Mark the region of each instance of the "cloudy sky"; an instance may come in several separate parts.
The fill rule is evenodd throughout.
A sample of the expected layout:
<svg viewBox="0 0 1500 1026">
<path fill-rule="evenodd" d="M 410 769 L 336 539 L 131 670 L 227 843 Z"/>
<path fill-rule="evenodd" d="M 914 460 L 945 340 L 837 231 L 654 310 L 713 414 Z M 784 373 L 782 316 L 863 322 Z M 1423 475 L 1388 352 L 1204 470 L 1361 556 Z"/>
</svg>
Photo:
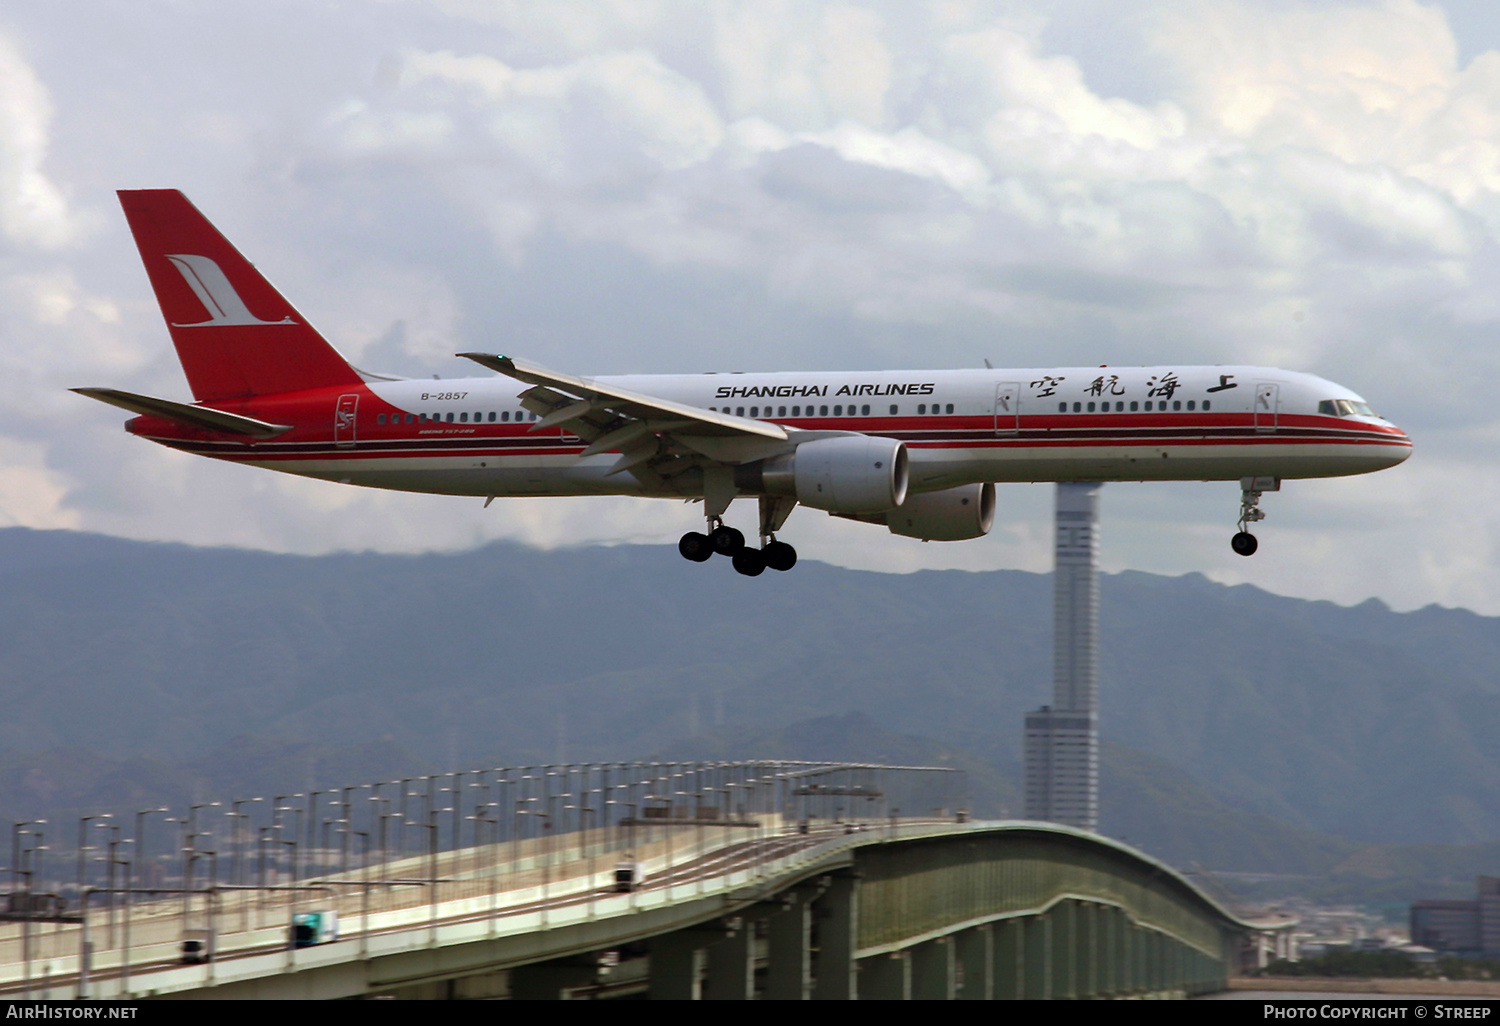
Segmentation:
<svg viewBox="0 0 1500 1026">
<path fill-rule="evenodd" d="M 1365 478 L 1290 483 L 1267 499 L 1260 554 L 1246 561 L 1230 552 L 1236 484 L 1114 484 L 1105 489 L 1104 565 L 1251 583 L 1285 594 L 1411 608 L 1434 602 L 1500 615 L 1500 14 L 1492 2 L 1233 0 L 966 2 L 387 0 L 57 0 L 0 7 L 0 523 L 288 551 L 456 549 L 500 537 L 540 544 L 669 542 L 699 522 L 694 506 L 624 499 L 481 501 L 376 493 L 217 464 L 126 437 L 119 413 L 66 392 L 67 386 L 110 385 L 179 399 L 189 397 L 112 190 L 128 187 L 181 187 L 358 366 L 411 375 L 470 373 L 455 351 L 498 350 L 578 373 L 1192 363 L 1266 363 L 1320 374 L 1354 388 L 1413 435 L 1417 452 L 1403 467 Z M 893 572 L 928 567 L 1048 569 L 1051 486 L 1002 486 L 996 531 L 983 541 L 929 546 L 802 509 L 783 532 L 805 557 Z"/>
</svg>

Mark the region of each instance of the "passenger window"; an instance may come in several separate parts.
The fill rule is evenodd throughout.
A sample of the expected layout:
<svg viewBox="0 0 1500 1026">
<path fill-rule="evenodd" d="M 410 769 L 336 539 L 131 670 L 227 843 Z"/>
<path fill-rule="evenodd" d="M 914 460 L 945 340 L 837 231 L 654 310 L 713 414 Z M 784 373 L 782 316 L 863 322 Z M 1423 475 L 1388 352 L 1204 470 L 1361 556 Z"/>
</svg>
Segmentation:
<svg viewBox="0 0 1500 1026">
<path fill-rule="evenodd" d="M 1076 401 L 1073 404 L 1073 412 L 1077 413 L 1081 411 L 1081 403 Z"/>
<path fill-rule="evenodd" d="M 1087 403 L 1087 412 L 1096 412 L 1096 403 L 1091 401 Z"/>
<path fill-rule="evenodd" d="M 379 414 L 377 417 L 377 424 L 382 425 L 386 424 L 386 414 Z"/>
<path fill-rule="evenodd" d="M 835 416 L 842 416 L 843 412 L 843 408 L 842 405 L 835 405 L 833 411 Z"/>
<path fill-rule="evenodd" d="M 892 417 L 898 414 L 898 405 L 892 404 L 889 409 L 889 413 Z"/>
<path fill-rule="evenodd" d="M 918 414 L 922 415 L 926 415 L 926 404 L 919 404 L 918 409 Z"/>
<path fill-rule="evenodd" d="M 954 405 L 950 403 L 946 405 L 946 413 L 951 415 L 954 411 Z"/>
<path fill-rule="evenodd" d="M 1129 407 L 1131 412 L 1137 412 L 1139 408 L 1139 404 L 1138 401 L 1131 401 Z"/>
<path fill-rule="evenodd" d="M 794 417 L 798 417 L 801 415 L 800 406 L 793 406 L 791 415 Z"/>
<path fill-rule="evenodd" d="M 1192 412 L 1195 408 L 1195 402 L 1190 400 L 1187 404 L 1187 409 Z"/>
<path fill-rule="evenodd" d="M 787 409 L 784 405 L 778 408 L 777 417 L 785 417 L 787 414 Z"/>
<path fill-rule="evenodd" d="M 1202 409 L 1205 411 L 1210 411 L 1210 400 L 1204 400 Z"/>
<path fill-rule="evenodd" d="M 1147 412 L 1151 412 L 1153 409 L 1153 402 L 1148 400 L 1144 404 L 1144 410 Z"/>
<path fill-rule="evenodd" d="M 1180 411 L 1182 408 L 1182 401 L 1173 401 L 1173 411 Z"/>
<path fill-rule="evenodd" d="M 1067 406 L 1067 402 L 1059 402 L 1058 407 L 1058 412 L 1062 413 L 1066 412 Z"/>
<path fill-rule="evenodd" d="M 455 420 L 455 414 L 449 411 L 446 415 L 446 423 L 453 423 Z"/>
<path fill-rule="evenodd" d="M 1116 412 L 1124 412 L 1125 405 L 1123 401 L 1117 401 L 1115 407 Z"/>
<path fill-rule="evenodd" d="M 819 407 L 819 416 L 828 416 L 828 407 L 825 405 Z"/>
<path fill-rule="evenodd" d="M 737 407 L 735 416 L 744 416 L 745 410 L 743 407 Z"/>
<path fill-rule="evenodd" d="M 870 405 L 863 405 L 861 409 L 861 415 L 867 416 L 870 412 Z"/>
<path fill-rule="evenodd" d="M 469 414 L 466 412 L 464 412 L 459 415 L 459 420 L 463 423 L 467 423 L 469 419 Z M 451 420 L 451 414 L 450 417 Z"/>
</svg>

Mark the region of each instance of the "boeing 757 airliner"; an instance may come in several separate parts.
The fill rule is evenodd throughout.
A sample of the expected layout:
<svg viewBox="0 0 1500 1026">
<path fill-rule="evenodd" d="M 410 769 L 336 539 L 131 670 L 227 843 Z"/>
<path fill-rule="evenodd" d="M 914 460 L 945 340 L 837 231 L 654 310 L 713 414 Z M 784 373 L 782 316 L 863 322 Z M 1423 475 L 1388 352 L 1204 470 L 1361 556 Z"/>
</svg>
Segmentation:
<svg viewBox="0 0 1500 1026">
<path fill-rule="evenodd" d="M 219 459 L 359 486 L 481 497 L 627 495 L 702 500 L 707 531 L 684 534 L 678 548 L 689 561 L 727 555 L 742 575 L 792 568 L 797 552 L 776 534 L 798 504 L 914 538 L 949 541 L 982 537 L 994 523 L 996 482 L 1239 480 L 1242 494 L 1233 550 L 1248 557 L 1258 546 L 1247 526 L 1264 518 L 1259 499 L 1286 479 L 1355 475 L 1395 466 L 1411 454 L 1409 437 L 1347 388 L 1308 374 L 1254 366 L 1179 366 L 610 376 L 584 379 L 495 353 L 462 353 L 494 376 L 439 380 L 394 378 L 353 368 L 178 190 L 137 190 L 118 193 L 195 400 L 192 404 L 99 387 L 74 391 L 135 413 L 125 429 L 160 444 Z M 759 547 L 723 521 L 736 497 L 757 498 Z"/>
</svg>

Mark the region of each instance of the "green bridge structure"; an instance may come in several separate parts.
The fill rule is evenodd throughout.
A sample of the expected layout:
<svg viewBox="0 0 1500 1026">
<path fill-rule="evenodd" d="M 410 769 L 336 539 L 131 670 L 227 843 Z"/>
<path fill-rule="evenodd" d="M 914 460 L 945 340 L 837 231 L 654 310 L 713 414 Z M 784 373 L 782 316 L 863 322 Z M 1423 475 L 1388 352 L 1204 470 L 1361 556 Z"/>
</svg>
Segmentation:
<svg viewBox="0 0 1500 1026">
<path fill-rule="evenodd" d="M 633 803 L 608 822 L 579 815 L 574 831 L 505 838 L 498 816 L 476 816 L 475 843 L 436 851 L 439 812 L 429 809 L 431 850 L 347 866 L 326 849 L 291 877 L 262 875 L 252 884 L 191 877 L 195 861 L 185 855 L 183 886 L 89 888 L 87 915 L 61 913 L 40 896 L 12 891 L 8 922 L 0 923 L 0 997 L 105 999 L 351 999 L 958 999 L 965 1000 L 1187 997 L 1226 989 L 1227 979 L 1280 945 L 1292 924 L 1241 919 L 1171 867 L 1123 844 L 1082 830 L 1045 823 L 849 815 L 861 788 L 820 785 L 847 765 L 805 764 L 773 773 L 736 777 L 746 799 L 733 813 L 698 794 L 674 806 Z M 786 796 L 818 793 L 847 796 L 798 804 Z M 509 810 L 523 828 L 528 801 Z M 776 790 L 755 791 L 777 775 Z"/>
</svg>

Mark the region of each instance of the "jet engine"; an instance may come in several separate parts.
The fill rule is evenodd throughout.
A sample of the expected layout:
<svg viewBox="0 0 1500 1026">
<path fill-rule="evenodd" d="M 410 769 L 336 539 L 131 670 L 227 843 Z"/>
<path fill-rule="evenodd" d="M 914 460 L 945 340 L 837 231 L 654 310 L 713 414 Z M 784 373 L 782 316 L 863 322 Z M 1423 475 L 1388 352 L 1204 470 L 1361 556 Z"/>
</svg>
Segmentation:
<svg viewBox="0 0 1500 1026">
<path fill-rule="evenodd" d="M 847 435 L 819 439 L 800 444 L 793 453 L 737 467 L 734 481 L 741 490 L 768 494 L 792 496 L 803 505 L 837 514 L 869 514 L 896 509 L 907 497 L 908 459 L 904 444 L 894 439 L 861 435 Z"/>
<path fill-rule="evenodd" d="M 982 537 L 990 531 L 995 517 L 995 487 L 987 482 L 942 490 L 908 495 L 902 506 L 885 513 L 882 519 L 892 534 L 930 541 L 958 541 Z"/>
</svg>

